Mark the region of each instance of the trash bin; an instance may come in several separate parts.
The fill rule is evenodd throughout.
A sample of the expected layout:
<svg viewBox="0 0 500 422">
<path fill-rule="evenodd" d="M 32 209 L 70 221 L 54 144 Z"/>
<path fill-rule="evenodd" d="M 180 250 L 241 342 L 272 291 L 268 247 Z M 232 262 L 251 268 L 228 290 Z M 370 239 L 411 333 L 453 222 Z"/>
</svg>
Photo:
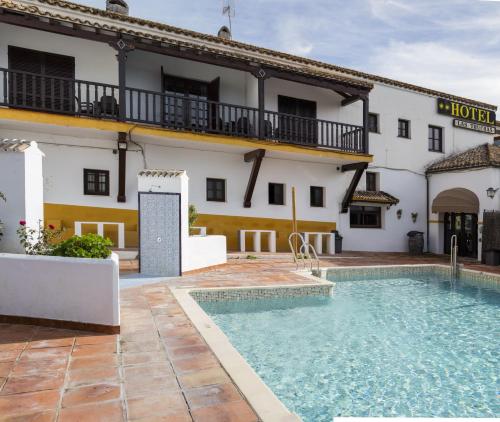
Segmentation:
<svg viewBox="0 0 500 422">
<path fill-rule="evenodd" d="M 409 250 L 409 254 L 412 255 L 422 255 L 424 250 L 424 239 L 423 232 L 415 231 L 411 231 L 407 233 L 408 238 Z"/>
<path fill-rule="evenodd" d="M 343 238 L 339 233 L 337 230 L 332 230 L 331 232 L 335 234 L 335 253 L 342 253 L 342 242 Z"/>
<path fill-rule="evenodd" d="M 496 266 L 500 265 L 500 250 L 488 250 L 490 251 L 485 251 L 483 254 L 483 262 L 485 265 Z"/>
</svg>

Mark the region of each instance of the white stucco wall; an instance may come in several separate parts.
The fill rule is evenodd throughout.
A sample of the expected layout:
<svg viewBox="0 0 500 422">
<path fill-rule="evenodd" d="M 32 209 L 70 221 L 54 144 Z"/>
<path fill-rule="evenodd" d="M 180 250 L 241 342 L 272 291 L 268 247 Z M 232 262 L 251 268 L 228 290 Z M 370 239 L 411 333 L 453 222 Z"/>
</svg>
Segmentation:
<svg viewBox="0 0 500 422">
<path fill-rule="evenodd" d="M 429 231 L 430 235 L 430 248 L 432 252 L 439 253 L 443 253 L 444 247 L 444 215 L 432 213 L 432 202 L 438 194 L 443 191 L 459 187 L 468 189 L 475 193 L 479 200 L 478 231 L 478 259 L 481 260 L 482 242 L 482 230 L 483 212 L 486 210 L 500 210 L 500 189 L 493 199 L 487 196 L 486 190 L 491 187 L 495 189 L 500 188 L 500 168 L 486 168 L 488 169 L 470 170 L 433 174 L 430 177 L 429 191 L 430 195 L 430 227 Z"/>
<path fill-rule="evenodd" d="M 0 241 L 0 252 L 24 253 L 23 249 L 19 242 L 19 238 L 16 231 L 19 227 L 19 220 L 25 220 L 27 227 L 37 229 L 40 221 L 43 221 L 43 172 L 42 167 L 43 153 L 39 150 L 36 142 L 32 142 L 30 147 L 21 152 L 12 152 L 0 151 L 0 190 L 6 196 L 6 202 L 0 200 L 0 219 L 4 225 L 4 235 Z"/>
<path fill-rule="evenodd" d="M 20 316 L 115 326 L 120 325 L 119 300 L 119 269 L 118 256 L 114 254 L 106 260 L 41 256 L 31 256 L 11 254 L 0 254 L 0 315 Z"/>
</svg>

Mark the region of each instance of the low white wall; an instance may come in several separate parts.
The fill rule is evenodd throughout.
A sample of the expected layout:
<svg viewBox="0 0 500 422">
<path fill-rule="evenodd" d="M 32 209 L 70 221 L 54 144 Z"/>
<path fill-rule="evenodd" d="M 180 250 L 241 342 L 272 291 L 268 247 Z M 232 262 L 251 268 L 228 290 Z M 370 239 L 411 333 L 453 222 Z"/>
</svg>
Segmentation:
<svg viewBox="0 0 500 422">
<path fill-rule="evenodd" d="M 224 264 L 227 262 L 226 247 L 226 236 L 192 236 L 187 238 L 187 242 L 183 249 L 184 258 L 182 271 L 184 272 L 217 265 Z"/>
<path fill-rule="evenodd" d="M 0 315 L 19 316 L 115 326 L 120 325 L 119 306 L 119 256 L 113 253 L 109 259 L 91 259 L 38 256 L 30 256 L 18 254 L 0 254 Z"/>
</svg>

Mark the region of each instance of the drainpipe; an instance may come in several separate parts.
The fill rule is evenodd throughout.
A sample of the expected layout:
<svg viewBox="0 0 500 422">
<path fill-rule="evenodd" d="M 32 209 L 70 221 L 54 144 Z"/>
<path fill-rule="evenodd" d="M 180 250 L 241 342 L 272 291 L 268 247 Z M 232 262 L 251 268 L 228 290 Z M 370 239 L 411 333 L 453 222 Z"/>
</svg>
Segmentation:
<svg viewBox="0 0 500 422">
<path fill-rule="evenodd" d="M 426 244 L 428 254 L 430 251 L 430 239 L 429 232 L 430 225 L 429 218 L 430 220 L 429 204 L 430 199 L 429 182 L 429 178 L 428 174 L 425 175 L 426 181 L 426 220 L 427 218 L 426 225 Z"/>
</svg>

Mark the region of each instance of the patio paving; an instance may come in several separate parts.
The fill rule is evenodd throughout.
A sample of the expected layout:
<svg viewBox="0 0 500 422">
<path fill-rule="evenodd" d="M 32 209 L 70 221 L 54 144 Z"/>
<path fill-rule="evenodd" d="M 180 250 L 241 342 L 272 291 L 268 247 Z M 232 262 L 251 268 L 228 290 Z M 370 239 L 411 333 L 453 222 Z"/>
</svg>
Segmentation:
<svg viewBox="0 0 500 422">
<path fill-rule="evenodd" d="M 167 421 L 238 422 L 257 421 L 258 418 L 171 294 L 170 285 L 209 287 L 291 284 L 313 282 L 289 271 L 296 269 L 289 256 L 250 260 L 244 259 L 231 259 L 229 264 L 211 270 L 194 273 L 165 283 L 129 288 L 121 291 L 121 335 L 106 335 L 22 325 L 0 324 L 0 421 Z M 322 266 L 376 265 L 414 263 L 448 263 L 447 258 L 436 256 L 412 257 L 402 254 L 346 254 L 321 261 Z M 472 263 L 465 263 L 468 268 L 500 273 L 500 268 L 488 267 Z"/>
</svg>

